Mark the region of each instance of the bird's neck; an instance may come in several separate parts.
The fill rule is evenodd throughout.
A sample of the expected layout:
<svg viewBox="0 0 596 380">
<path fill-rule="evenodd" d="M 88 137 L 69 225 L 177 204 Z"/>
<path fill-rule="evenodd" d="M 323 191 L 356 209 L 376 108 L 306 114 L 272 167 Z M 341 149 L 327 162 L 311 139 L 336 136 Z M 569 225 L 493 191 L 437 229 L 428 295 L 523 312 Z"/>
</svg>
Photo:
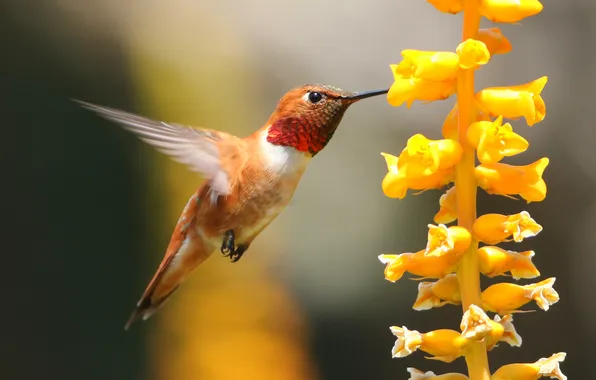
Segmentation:
<svg viewBox="0 0 596 380">
<path fill-rule="evenodd" d="M 300 150 L 289 144 L 279 144 L 271 142 L 272 138 L 270 127 L 265 127 L 257 133 L 256 137 L 261 158 L 265 166 L 271 171 L 280 175 L 296 173 L 300 173 L 305 170 L 313 155 L 309 151 Z"/>
<path fill-rule="evenodd" d="M 267 141 L 272 144 L 277 146 L 290 147 L 300 152 L 309 153 L 314 156 L 324 148 L 333 135 L 334 129 L 328 129 L 318 125 L 317 120 L 311 120 L 306 117 L 295 117 L 291 116 L 274 119 L 268 128 L 267 137 Z"/>
</svg>

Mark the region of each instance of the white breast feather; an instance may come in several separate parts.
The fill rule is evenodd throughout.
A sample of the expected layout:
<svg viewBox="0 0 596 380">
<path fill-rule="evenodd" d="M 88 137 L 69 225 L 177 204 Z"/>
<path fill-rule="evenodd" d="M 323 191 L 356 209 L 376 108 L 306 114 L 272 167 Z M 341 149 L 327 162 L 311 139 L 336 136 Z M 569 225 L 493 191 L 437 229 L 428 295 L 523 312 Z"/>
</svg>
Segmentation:
<svg viewBox="0 0 596 380">
<path fill-rule="evenodd" d="M 261 141 L 262 151 L 265 158 L 265 164 L 268 168 L 270 170 L 280 174 L 290 174 L 305 168 L 311 158 L 302 152 L 299 151 L 294 148 L 272 144 L 267 141 L 267 135 L 263 134 Z"/>
</svg>

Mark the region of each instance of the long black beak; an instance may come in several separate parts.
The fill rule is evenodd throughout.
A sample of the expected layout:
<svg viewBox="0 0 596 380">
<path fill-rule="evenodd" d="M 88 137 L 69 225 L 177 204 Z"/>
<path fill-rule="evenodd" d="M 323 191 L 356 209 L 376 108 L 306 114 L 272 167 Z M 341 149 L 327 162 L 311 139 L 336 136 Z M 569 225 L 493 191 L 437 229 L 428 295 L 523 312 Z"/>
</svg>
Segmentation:
<svg viewBox="0 0 596 380">
<path fill-rule="evenodd" d="M 385 89 L 381 90 L 376 90 L 360 92 L 356 93 L 352 95 L 344 97 L 347 99 L 354 100 L 354 101 L 380 95 L 385 94 L 390 90 L 388 89 Z"/>
</svg>

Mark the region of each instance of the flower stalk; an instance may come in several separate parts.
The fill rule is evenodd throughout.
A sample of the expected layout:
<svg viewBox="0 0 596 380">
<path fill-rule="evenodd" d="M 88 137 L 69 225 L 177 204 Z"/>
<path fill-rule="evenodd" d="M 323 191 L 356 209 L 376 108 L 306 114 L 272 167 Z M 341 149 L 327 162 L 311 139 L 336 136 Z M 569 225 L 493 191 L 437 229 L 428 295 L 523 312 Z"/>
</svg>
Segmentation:
<svg viewBox="0 0 596 380">
<path fill-rule="evenodd" d="M 443 328 L 423 333 L 405 327 L 391 326 L 391 332 L 397 337 L 391 356 L 401 358 L 422 350 L 431 355 L 430 359 L 450 362 L 464 356 L 468 370 L 468 376 L 452 373 L 441 375 L 410 368 L 411 379 L 529 380 L 549 376 L 566 379 L 558 367 L 566 353 L 559 353 L 532 363 L 517 363 L 504 366 L 491 375 L 487 353 L 503 341 L 515 347 L 521 346 L 522 339 L 513 326 L 513 313 L 520 313 L 519 308 L 534 303 L 545 312 L 560 299 L 554 287 L 555 277 L 527 285 L 499 283 L 482 290 L 479 276 L 495 277 L 509 274 L 514 279 L 539 277 L 540 273 L 532 262 L 534 251 L 519 252 L 502 249 L 496 245 L 505 242 L 520 242 L 541 232 L 543 228 L 525 210 L 511 216 L 496 213 L 477 216 L 477 192 L 479 188 L 490 194 L 516 199 L 523 198 L 527 203 L 544 201 L 547 191 L 546 184 L 542 177 L 549 161 L 546 157 L 524 166 L 515 166 L 499 162 L 508 157 L 524 153 L 530 143 L 513 131 L 513 127 L 502 119 L 524 120 L 529 127 L 541 122 L 546 117 L 546 107 L 541 94 L 547 81 L 547 76 L 518 86 L 488 88 L 475 92 L 475 72 L 488 63 L 492 55 L 507 53 L 513 48 L 499 28 L 479 29 L 481 17 L 498 22 L 515 22 L 541 12 L 542 4 L 537 0 L 427 0 L 438 10 L 453 14 L 463 12 L 462 41 L 453 52 L 403 50 L 401 64 L 390 65 L 395 80 L 387 96 L 390 105 L 410 107 L 415 101 L 432 102 L 456 96 L 457 102 L 443 123 L 441 140 L 432 140 L 420 134 L 413 135 L 398 157 L 383 152 L 389 171 L 381 184 L 387 197 L 404 199 L 409 190 L 440 189 L 453 182 L 439 200 L 440 208 L 433 219 L 437 225 L 429 224 L 427 247 L 412 253 L 379 255 L 379 259 L 385 264 L 385 278 L 394 283 L 407 274 L 435 280 L 420 282 L 414 310 L 426 310 L 447 305 L 462 304 L 463 315 L 459 331 Z M 494 313 L 493 320 L 486 313 Z"/>
<path fill-rule="evenodd" d="M 457 103 L 459 111 L 458 130 L 458 138 L 463 151 L 461 161 L 455 166 L 455 177 L 458 221 L 458 225 L 471 231 L 476 219 L 476 196 L 477 188 L 475 178 L 475 151 L 466 138 L 469 126 L 475 121 L 476 111 L 474 107 L 474 70 L 467 69 L 460 72 L 457 83 Z M 481 305 L 480 278 L 478 254 L 478 242 L 474 239 L 462 258 L 457 273 L 464 313 L 472 305 Z M 490 380 L 490 373 L 485 342 L 479 340 L 469 346 L 465 356 L 470 380 Z M 476 37 L 480 25 L 479 0 L 464 0 L 463 31 L 462 39 L 465 40 Z"/>
</svg>

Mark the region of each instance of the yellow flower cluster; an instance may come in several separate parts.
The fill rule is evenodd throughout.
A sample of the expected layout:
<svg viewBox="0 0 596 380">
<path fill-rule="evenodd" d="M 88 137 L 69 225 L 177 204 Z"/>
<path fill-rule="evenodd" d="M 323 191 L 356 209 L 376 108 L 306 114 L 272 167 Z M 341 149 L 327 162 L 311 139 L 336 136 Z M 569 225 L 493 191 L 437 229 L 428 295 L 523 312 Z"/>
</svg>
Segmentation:
<svg viewBox="0 0 596 380">
<path fill-rule="evenodd" d="M 433 140 L 421 134 L 413 135 L 398 156 L 383 153 L 388 171 L 381 185 L 387 197 L 402 199 L 412 190 L 439 189 L 453 183 L 440 198 L 438 211 L 434 217 L 435 224 L 428 224 L 427 246 L 415 252 L 379 255 L 379 259 L 385 266 L 385 278 L 392 282 L 398 281 L 407 272 L 421 280 L 436 279 L 419 283 L 418 294 L 413 306 L 414 310 L 425 310 L 450 304 L 462 304 L 463 314 L 459 330 L 440 329 L 423 333 L 394 325 L 390 329 L 397 339 L 392 351 L 392 357 L 405 357 L 416 351 L 424 351 L 432 359 L 449 362 L 464 356 L 468 367 L 468 376 L 456 373 L 438 375 L 413 368 L 408 369 L 411 380 L 506 380 L 532 380 L 544 377 L 566 379 L 558 367 L 567 354 L 558 353 L 533 363 L 517 363 L 503 366 L 490 375 L 487 353 L 502 342 L 521 347 L 522 340 L 513 326 L 513 314 L 526 304 L 533 303 L 545 311 L 560 298 L 554 287 L 555 277 L 531 284 L 498 283 L 481 290 L 479 277 L 511 276 L 514 280 L 537 278 L 541 274 L 532 261 L 534 251 L 516 252 L 497 247 L 502 242 L 520 242 L 541 232 L 542 228 L 525 210 L 511 216 L 497 213 L 476 216 L 476 195 L 478 187 L 489 193 L 516 199 L 523 198 L 527 203 L 545 200 L 547 190 L 543 174 L 550 161 L 546 157 L 524 166 L 515 166 L 501 162 L 505 158 L 524 153 L 529 147 L 528 141 L 514 131 L 512 125 L 503 121 L 523 119 L 531 127 L 545 118 L 546 108 L 541 95 L 548 77 L 541 77 L 523 85 L 488 88 L 474 92 L 474 73 L 495 55 L 510 52 L 511 45 L 498 28 L 479 29 L 481 16 L 496 22 L 512 23 L 539 13 L 543 5 L 537 0 L 426 0 L 440 11 L 455 14 L 463 11 L 463 41 L 456 47 L 455 52 L 403 50 L 401 62 L 390 66 L 395 80 L 387 95 L 390 105 L 410 107 L 415 101 L 429 102 L 446 99 L 455 94 L 458 100 L 442 125 L 442 139 Z M 486 313 L 494 313 L 492 320 Z"/>
</svg>

